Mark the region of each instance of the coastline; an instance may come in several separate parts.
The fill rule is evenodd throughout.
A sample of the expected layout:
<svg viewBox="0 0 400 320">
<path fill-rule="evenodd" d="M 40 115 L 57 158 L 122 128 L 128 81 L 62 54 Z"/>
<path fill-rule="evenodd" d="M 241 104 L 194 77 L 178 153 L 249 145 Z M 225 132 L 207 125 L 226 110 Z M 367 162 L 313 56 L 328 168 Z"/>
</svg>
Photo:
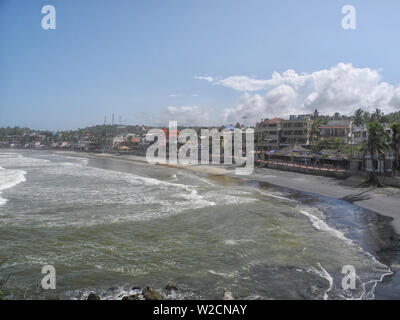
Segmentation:
<svg viewBox="0 0 400 320">
<path fill-rule="evenodd" d="M 324 196 L 323 191 L 331 191 L 332 186 L 354 192 L 354 190 L 360 191 L 359 188 L 353 188 L 343 184 L 343 180 L 336 180 L 332 178 L 313 176 L 269 169 L 257 168 L 251 176 L 235 176 L 235 166 L 229 165 L 211 166 L 213 165 L 194 165 L 190 166 L 182 165 L 160 165 L 159 169 L 147 165 L 145 157 L 126 155 L 117 156 L 110 154 L 97 154 L 69 151 L 53 151 L 52 153 L 85 159 L 91 158 L 104 159 L 105 162 L 94 160 L 93 165 L 107 166 L 113 161 L 117 161 L 116 166 L 125 169 L 121 172 L 130 172 L 134 170 L 140 175 L 140 170 L 154 170 L 163 171 L 162 167 L 166 168 L 166 172 L 170 172 L 168 168 L 191 171 L 199 176 L 208 178 L 223 186 L 240 185 L 247 181 L 249 186 L 256 185 L 275 186 L 279 188 L 288 189 L 289 192 L 294 191 L 293 195 L 296 200 L 298 196 L 301 201 L 311 199 L 319 195 Z M 373 243 L 373 247 L 368 247 L 368 240 L 362 247 L 378 259 L 391 268 L 394 274 L 390 276 L 385 276 L 377 285 L 376 292 L 378 299 L 388 297 L 393 298 L 393 293 L 398 289 L 392 289 L 400 286 L 400 280 L 397 272 L 399 267 L 397 254 L 394 256 L 396 249 L 395 242 L 391 239 L 397 239 L 394 229 L 390 224 L 390 219 L 379 217 L 379 212 L 376 212 L 371 215 L 367 212 L 369 225 L 376 225 L 381 234 L 376 238 L 375 229 L 370 229 L 374 238 L 379 240 Z M 333 211 L 333 217 L 336 218 L 341 215 L 346 216 L 346 211 L 341 210 L 339 205 L 338 209 Z M 319 192 L 310 192 L 311 187 L 318 189 Z M 328 196 L 333 199 L 339 199 L 341 198 Z M 309 187 L 300 187 L 305 184 Z M 374 192 L 373 189 L 368 192 Z M 133 165 L 136 161 L 137 165 Z"/>
<path fill-rule="evenodd" d="M 396 188 L 366 188 L 357 186 L 357 182 L 351 181 L 351 178 L 346 180 L 340 180 L 328 177 L 309 175 L 301 173 L 265 168 L 255 168 L 252 174 L 248 176 L 239 176 L 234 173 L 234 165 L 227 166 L 201 165 L 162 164 L 162 166 L 184 170 L 188 170 L 199 174 L 219 176 L 227 176 L 238 179 L 251 181 L 250 180 L 266 183 L 274 186 L 288 189 L 346 201 L 354 205 L 374 212 L 393 219 L 391 223 L 396 233 L 400 236 L 400 213 L 398 209 L 400 206 L 400 190 Z M 86 153 L 71 151 L 56 151 L 59 152 L 101 158 L 107 158 L 124 161 L 147 163 L 144 156 L 125 155 L 116 156 L 111 154 L 104 154 Z"/>
<path fill-rule="evenodd" d="M 375 299 L 393 299 L 393 293 L 400 289 L 399 261 L 396 252 L 396 244 L 400 232 L 399 217 L 396 213 L 396 205 L 400 205 L 400 191 L 393 188 L 363 188 L 355 187 L 358 181 L 349 181 L 332 178 L 278 170 L 261 168 L 256 168 L 251 176 L 235 176 L 235 166 L 231 165 L 227 166 L 199 165 L 185 165 L 175 164 L 173 165 L 159 165 L 164 167 L 190 171 L 198 175 L 206 177 L 223 185 L 240 184 L 244 181 L 253 181 L 313 196 L 343 200 L 384 218 L 388 217 L 394 220 L 384 223 L 391 228 L 379 236 L 379 242 L 377 247 L 366 250 L 389 267 L 393 273 L 384 277 L 376 285 L 374 292 Z M 116 156 L 107 154 L 93 154 L 81 153 L 80 156 L 117 160 L 125 162 L 133 162 L 148 163 L 144 157 L 127 155 Z M 370 223 L 380 225 L 380 218 L 371 217 Z M 383 205 L 384 200 L 388 202 Z"/>
</svg>

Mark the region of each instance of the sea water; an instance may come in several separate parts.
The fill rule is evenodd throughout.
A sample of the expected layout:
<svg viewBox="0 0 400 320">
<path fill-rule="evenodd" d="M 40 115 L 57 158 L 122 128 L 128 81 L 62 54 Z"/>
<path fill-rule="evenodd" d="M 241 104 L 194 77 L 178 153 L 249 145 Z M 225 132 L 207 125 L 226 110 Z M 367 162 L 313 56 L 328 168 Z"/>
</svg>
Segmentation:
<svg viewBox="0 0 400 320">
<path fill-rule="evenodd" d="M 226 289 L 241 299 L 374 299 L 377 284 L 394 273 L 388 262 L 377 255 L 380 250 L 381 236 L 377 230 L 393 233 L 389 225 L 389 219 L 377 220 L 377 215 L 340 200 L 329 199 L 276 188 L 252 180 L 245 182 L 235 178 L 208 175 L 119 159 L 99 158 L 62 152 L 44 152 L 0 150 L 0 262 L 0 277 L 12 274 L 3 291 L 7 298 L 21 298 L 21 292 L 26 289 L 36 298 L 85 299 L 90 291 L 98 292 L 106 299 L 118 299 L 146 285 L 162 290 L 169 281 L 176 282 L 181 289 L 166 298 L 183 299 L 221 299 Z M 49 264 L 56 268 L 56 289 L 35 296 L 35 289 L 42 276 L 41 268 Z M 342 289 L 342 268 L 348 264 L 357 270 L 356 289 L 347 290 Z M 395 288 L 390 293 L 391 298 L 399 295 Z"/>
</svg>

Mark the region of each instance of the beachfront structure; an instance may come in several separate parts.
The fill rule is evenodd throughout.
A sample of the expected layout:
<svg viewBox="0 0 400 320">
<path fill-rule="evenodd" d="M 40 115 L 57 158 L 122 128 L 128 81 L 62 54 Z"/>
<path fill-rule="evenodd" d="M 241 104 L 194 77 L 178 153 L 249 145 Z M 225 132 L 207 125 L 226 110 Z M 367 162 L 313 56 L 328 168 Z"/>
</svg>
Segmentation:
<svg viewBox="0 0 400 320">
<path fill-rule="evenodd" d="M 280 146 L 280 140 L 283 118 L 274 118 L 269 120 L 263 120 L 256 124 L 255 131 L 256 152 L 266 152 L 279 150 Z"/>
<path fill-rule="evenodd" d="M 271 154 L 278 151 L 283 148 L 293 145 L 299 145 L 305 147 L 310 144 L 311 127 L 312 123 L 310 115 L 296 115 L 298 116 L 291 115 L 288 120 L 280 118 L 275 118 L 264 120 L 262 120 L 256 124 L 255 131 L 255 150 L 258 158 L 265 159 L 267 154 Z"/>
<path fill-rule="evenodd" d="M 312 125 L 312 121 L 310 115 L 300 115 L 296 116 L 292 115 L 289 120 L 284 120 L 282 123 L 282 131 L 281 135 L 280 146 L 283 147 L 296 144 L 303 146 L 308 146 L 310 143 L 311 129 Z"/>
<path fill-rule="evenodd" d="M 327 124 L 320 126 L 320 136 L 322 140 L 329 139 L 339 139 L 343 143 L 348 144 L 352 142 L 352 123 L 354 123 L 350 120 L 332 120 L 327 122 Z"/>
<path fill-rule="evenodd" d="M 361 144 L 367 141 L 368 139 L 368 130 L 366 125 L 364 124 L 361 125 L 352 127 L 352 144 Z"/>
</svg>

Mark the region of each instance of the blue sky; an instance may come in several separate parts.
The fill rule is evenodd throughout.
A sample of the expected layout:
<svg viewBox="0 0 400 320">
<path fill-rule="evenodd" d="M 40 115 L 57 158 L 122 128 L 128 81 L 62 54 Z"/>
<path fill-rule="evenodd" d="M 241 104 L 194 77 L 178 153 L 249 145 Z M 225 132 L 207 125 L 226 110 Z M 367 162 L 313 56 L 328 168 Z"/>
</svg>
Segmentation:
<svg viewBox="0 0 400 320">
<path fill-rule="evenodd" d="M 279 110 L 292 111 L 299 107 L 302 112 L 318 106 L 324 111 L 333 111 L 337 102 L 339 110 L 349 110 L 359 104 L 367 104 L 371 108 L 381 104 L 386 111 L 396 110 L 399 101 L 400 65 L 398 61 L 399 54 L 400 2 L 395 0 L 382 2 L 369 0 L 355 1 L 269 0 L 149 0 L 145 1 L 105 0 L 0 0 L 0 126 L 25 126 L 41 129 L 72 129 L 104 122 L 104 117 L 121 116 L 124 123 L 135 124 L 157 124 L 174 114 L 183 121 L 191 117 L 218 122 L 240 120 L 240 116 L 248 111 L 250 117 L 277 115 Z M 222 81 L 237 76 L 246 77 L 245 81 L 253 79 L 270 79 L 275 71 L 282 75 L 288 69 L 294 70 L 297 75 L 308 74 L 307 84 L 298 85 L 283 80 L 259 89 L 247 86 L 239 91 L 236 84 Z M 357 30 L 342 30 L 341 25 L 341 9 L 346 3 L 356 7 Z M 57 30 L 43 30 L 41 7 L 50 4 L 56 8 Z M 341 93 L 337 85 L 327 84 L 327 79 L 334 78 L 332 83 L 344 80 L 357 83 L 351 92 Z M 378 87 L 376 95 L 367 99 L 362 97 L 362 89 L 371 92 Z M 332 92 L 338 96 L 348 96 L 345 101 L 332 100 Z M 212 81 L 198 80 L 197 76 L 212 76 Z M 325 70 L 324 80 L 316 73 Z M 340 62 L 346 65 L 334 69 Z"/>
</svg>

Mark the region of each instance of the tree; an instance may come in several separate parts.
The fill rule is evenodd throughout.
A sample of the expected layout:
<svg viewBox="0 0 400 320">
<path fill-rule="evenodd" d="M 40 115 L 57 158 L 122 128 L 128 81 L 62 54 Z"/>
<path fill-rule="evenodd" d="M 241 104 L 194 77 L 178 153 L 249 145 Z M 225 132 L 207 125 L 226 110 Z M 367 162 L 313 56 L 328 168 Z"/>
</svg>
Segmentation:
<svg viewBox="0 0 400 320">
<path fill-rule="evenodd" d="M 341 116 L 340 113 L 336 112 L 335 113 L 333 117 L 333 120 L 341 120 Z"/>
<path fill-rule="evenodd" d="M 363 123 L 367 123 L 372 121 L 371 119 L 371 115 L 370 112 L 366 111 L 364 111 L 363 116 Z"/>
<path fill-rule="evenodd" d="M 320 134 L 320 128 L 322 124 L 322 119 L 318 117 L 319 118 L 314 119 L 312 122 L 310 134 L 311 142 L 313 143 L 316 141 L 318 141 Z"/>
<path fill-rule="evenodd" d="M 378 108 L 376 108 L 375 113 L 374 111 L 371 115 L 371 121 L 374 122 L 384 123 L 386 120 L 386 118 L 383 112 Z"/>
<path fill-rule="evenodd" d="M 389 148 L 387 142 L 388 135 L 384 129 L 383 125 L 375 120 L 374 122 L 370 122 L 367 126 L 368 132 L 368 140 L 364 143 L 363 148 L 365 152 L 370 154 L 372 162 L 372 172 L 369 176 L 369 182 L 375 184 L 379 186 L 383 186 L 377 177 L 375 169 L 375 159 L 378 160 L 383 157 L 384 157 L 385 153 Z"/>
<path fill-rule="evenodd" d="M 355 111 L 353 119 L 354 119 L 354 125 L 357 126 L 361 126 L 364 122 L 364 111 L 360 108 Z"/>
<path fill-rule="evenodd" d="M 394 122 L 391 126 L 392 133 L 391 140 L 391 147 L 394 154 L 394 163 L 393 170 L 397 170 L 399 166 L 399 161 L 398 156 L 399 156 L 400 136 L 400 124 L 396 122 Z"/>
</svg>

